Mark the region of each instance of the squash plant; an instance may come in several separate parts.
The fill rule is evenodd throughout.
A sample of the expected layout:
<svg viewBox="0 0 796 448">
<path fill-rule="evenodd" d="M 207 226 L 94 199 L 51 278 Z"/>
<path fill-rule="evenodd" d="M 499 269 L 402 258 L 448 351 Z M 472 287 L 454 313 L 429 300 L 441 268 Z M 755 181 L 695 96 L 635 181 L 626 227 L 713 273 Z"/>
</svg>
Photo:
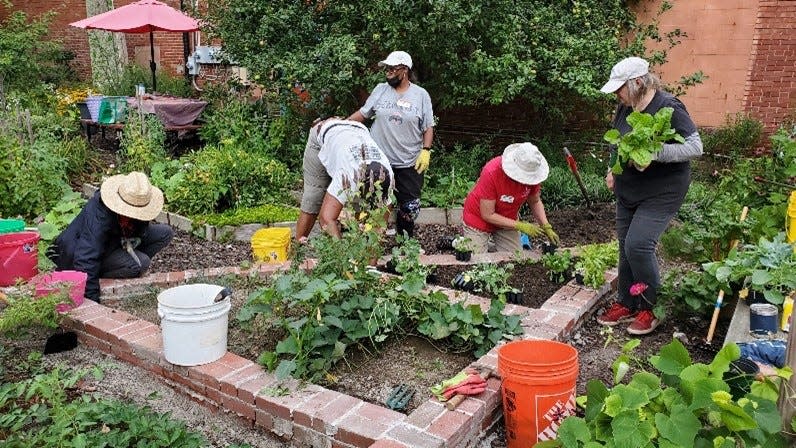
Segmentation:
<svg viewBox="0 0 796 448">
<path fill-rule="evenodd" d="M 653 115 L 636 111 L 632 112 L 627 118 L 627 123 L 632 127 L 631 131 L 623 135 L 616 129 L 611 129 L 604 134 L 604 139 L 608 142 L 617 146 L 616 157 L 611 169 L 613 174 L 621 174 L 624 166 L 631 161 L 638 167 L 646 167 L 652 162 L 654 154 L 660 151 L 664 143 L 674 140 L 683 144 L 684 138 L 671 128 L 671 120 L 674 108 L 668 107 L 663 107 Z"/>
<path fill-rule="evenodd" d="M 644 447 L 663 447 L 727 448 L 761 446 L 776 448 L 789 446 L 781 433 L 783 423 L 777 408 L 778 385 L 774 381 L 756 382 L 744 396 L 734 399 L 725 376 L 732 361 L 738 359 L 741 350 L 732 342 L 721 349 L 710 364 L 693 363 L 686 348 L 676 339 L 662 348 L 659 353 L 648 360 L 657 372 L 643 370 L 644 364 L 631 356 L 631 351 L 641 343 L 635 339 L 626 344 L 613 366 L 615 383 L 611 389 L 598 380 L 588 381 L 584 417 L 570 416 L 565 419 L 558 430 L 557 440 L 538 443 L 536 447 L 596 448 L 601 447 L 627 448 Z M 631 370 L 633 364 L 642 367 L 625 383 L 620 383 Z M 788 377 L 791 372 L 783 370 L 782 377 Z"/>
</svg>

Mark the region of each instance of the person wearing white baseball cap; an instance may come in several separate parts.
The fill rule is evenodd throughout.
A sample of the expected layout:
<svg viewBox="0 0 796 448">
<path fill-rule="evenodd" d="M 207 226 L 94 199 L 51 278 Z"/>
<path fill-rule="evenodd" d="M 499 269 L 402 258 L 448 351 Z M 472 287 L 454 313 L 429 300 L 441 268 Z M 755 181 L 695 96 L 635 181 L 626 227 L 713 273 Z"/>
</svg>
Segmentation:
<svg viewBox="0 0 796 448">
<path fill-rule="evenodd" d="M 373 138 L 389 159 L 394 175 L 397 207 L 396 232 L 412 237 L 414 233 L 415 221 L 419 214 L 421 192 L 424 180 L 424 172 L 429 168 L 434 132 L 434 116 L 430 97 L 427 91 L 416 84 L 411 56 L 406 51 L 394 51 L 377 64 L 385 70 L 386 82 L 377 85 L 361 108 L 349 116 L 348 119 L 364 123 L 367 119 L 374 119 L 370 129 Z"/>
<path fill-rule="evenodd" d="M 534 144 L 526 142 L 512 144 L 506 147 L 502 155 L 492 159 L 484 166 L 476 183 L 465 199 L 463 212 L 464 236 L 471 240 L 473 253 L 483 253 L 487 251 L 489 239 L 493 239 L 497 250 L 512 252 L 521 250 L 519 231 L 535 238 L 544 235 L 553 243 L 557 245 L 560 241 L 558 236 L 547 219 L 543 203 L 540 198 L 541 184 L 548 177 L 549 167 L 545 158 Z M 536 223 L 519 220 L 519 209 L 527 202 Z"/>
<path fill-rule="evenodd" d="M 600 90 L 605 93 L 614 93 L 619 101 L 612 125 L 623 135 L 633 130 L 626 118 L 633 112 L 637 111 L 653 115 L 665 106 L 673 109 L 671 125 L 684 140 L 684 144 L 673 141 L 664 143 L 662 149 L 653 156 L 653 160 L 648 166 L 637 166 L 631 162 L 620 175 L 614 175 L 609 168 L 606 178 L 607 187 L 614 191 L 616 199 L 616 226 L 619 243 L 618 300 L 596 318 L 599 323 L 610 326 L 630 321 L 627 331 L 635 336 L 651 333 L 659 323 L 652 310 L 656 302 L 660 279 L 656 248 L 659 239 L 681 207 L 690 184 L 690 160 L 702 155 L 702 144 L 697 128 L 680 100 L 661 88 L 661 81 L 649 71 L 649 63 L 640 57 L 629 57 L 616 64 L 612 69 L 609 79 Z M 630 286 L 641 282 L 647 287 L 643 294 L 631 295 Z"/>
</svg>

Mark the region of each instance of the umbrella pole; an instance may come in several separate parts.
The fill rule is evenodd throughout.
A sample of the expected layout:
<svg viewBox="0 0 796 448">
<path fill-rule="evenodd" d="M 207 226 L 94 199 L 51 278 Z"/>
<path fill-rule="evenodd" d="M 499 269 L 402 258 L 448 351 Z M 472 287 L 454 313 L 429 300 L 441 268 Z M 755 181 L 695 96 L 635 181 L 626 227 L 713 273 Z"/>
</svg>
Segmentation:
<svg viewBox="0 0 796 448">
<path fill-rule="evenodd" d="M 152 74 L 152 89 L 153 93 L 157 91 L 156 82 L 156 65 L 155 61 L 154 42 L 153 32 L 151 30 L 149 34 L 150 40 L 150 46 L 151 54 L 150 67 Z"/>
</svg>

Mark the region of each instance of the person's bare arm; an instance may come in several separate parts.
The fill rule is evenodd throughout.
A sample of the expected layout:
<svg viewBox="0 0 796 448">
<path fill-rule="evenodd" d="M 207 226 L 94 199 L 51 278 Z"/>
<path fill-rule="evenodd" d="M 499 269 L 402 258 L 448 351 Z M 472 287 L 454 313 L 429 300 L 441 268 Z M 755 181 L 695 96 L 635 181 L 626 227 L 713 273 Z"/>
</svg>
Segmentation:
<svg viewBox="0 0 796 448">
<path fill-rule="evenodd" d="M 357 111 L 350 115 L 347 119 L 348 120 L 356 121 L 362 123 L 364 123 L 366 119 L 362 113 L 358 110 Z"/>
<path fill-rule="evenodd" d="M 433 126 L 430 126 L 424 131 L 423 136 L 423 142 L 422 147 L 425 148 L 431 148 L 433 144 L 434 130 Z"/>
<path fill-rule="evenodd" d="M 545 211 L 544 206 L 540 198 L 540 192 L 535 194 L 528 197 L 526 201 L 537 224 L 541 226 L 548 224 L 548 222 Z"/>
</svg>

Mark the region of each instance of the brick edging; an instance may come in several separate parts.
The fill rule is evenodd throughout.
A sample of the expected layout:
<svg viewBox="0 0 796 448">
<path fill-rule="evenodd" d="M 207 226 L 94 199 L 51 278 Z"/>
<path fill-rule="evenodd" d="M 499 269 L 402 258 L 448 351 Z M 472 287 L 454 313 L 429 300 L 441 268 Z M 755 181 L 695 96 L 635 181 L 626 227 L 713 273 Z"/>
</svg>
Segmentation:
<svg viewBox="0 0 796 448">
<path fill-rule="evenodd" d="M 489 379 L 487 390 L 477 397 L 470 397 L 451 412 L 434 399 L 429 399 L 408 416 L 317 385 L 302 385 L 294 379 L 280 382 L 256 363 L 229 352 L 218 361 L 195 367 L 175 366 L 166 361 L 163 355 L 162 335 L 159 326 L 118 310 L 86 300 L 83 305 L 68 314 L 63 325 L 76 331 L 81 342 L 158 375 L 176 390 L 213 409 L 225 409 L 236 414 L 251 425 L 267 429 L 280 438 L 315 447 L 367 447 L 390 448 L 409 447 L 448 448 L 473 446 L 503 416 L 499 377 Z M 616 284 L 616 270 L 606 273 L 607 284 L 598 291 L 570 283 L 563 286 L 538 310 L 508 304 L 503 312 L 509 314 L 522 314 L 523 339 L 543 339 L 562 340 L 576 327 L 582 317 Z M 192 278 L 228 275 L 268 275 L 281 269 L 284 265 L 259 265 L 247 270 L 231 267 L 152 275 L 141 279 L 103 281 L 103 292 L 114 291 L 120 297 L 150 286 L 174 286 Z M 462 300 L 489 308 L 489 300 L 474 295 L 438 287 L 454 301 Z M 498 346 L 473 363 L 497 371 Z M 277 385 L 288 388 L 290 395 L 271 396 L 268 387 Z"/>
</svg>

